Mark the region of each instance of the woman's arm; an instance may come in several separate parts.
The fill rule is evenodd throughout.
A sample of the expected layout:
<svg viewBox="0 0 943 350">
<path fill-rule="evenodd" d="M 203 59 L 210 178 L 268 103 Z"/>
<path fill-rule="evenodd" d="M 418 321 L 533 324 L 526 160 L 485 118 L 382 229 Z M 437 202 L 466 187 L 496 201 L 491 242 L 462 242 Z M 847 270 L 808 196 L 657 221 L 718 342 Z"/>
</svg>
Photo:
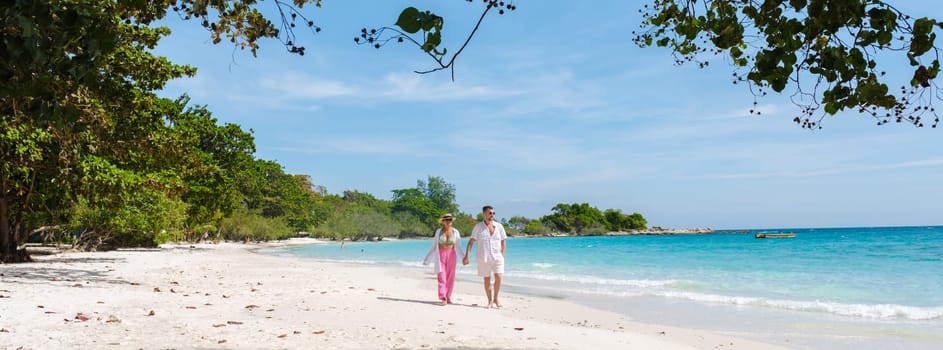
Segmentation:
<svg viewBox="0 0 943 350">
<path fill-rule="evenodd" d="M 441 229 L 437 229 L 434 235 L 432 242 L 432 246 L 426 256 L 423 260 L 423 265 L 427 265 L 430 263 L 437 252 L 437 244 L 439 237 L 439 236 Z"/>
<path fill-rule="evenodd" d="M 455 236 L 455 243 L 453 247 L 457 255 L 457 260 L 459 260 L 463 259 L 465 255 L 462 251 L 461 242 L 461 236 L 458 230 L 457 229 L 453 229 L 453 233 Z"/>
</svg>

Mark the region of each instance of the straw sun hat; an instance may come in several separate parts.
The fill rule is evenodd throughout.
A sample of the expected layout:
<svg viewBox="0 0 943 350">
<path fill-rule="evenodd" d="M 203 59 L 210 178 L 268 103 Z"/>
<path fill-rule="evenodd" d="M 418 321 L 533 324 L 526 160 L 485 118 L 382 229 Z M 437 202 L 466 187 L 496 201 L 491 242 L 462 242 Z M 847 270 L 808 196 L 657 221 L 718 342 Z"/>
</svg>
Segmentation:
<svg viewBox="0 0 943 350">
<path fill-rule="evenodd" d="M 449 219 L 449 220 L 453 219 L 453 217 L 451 213 L 444 213 L 438 220 L 438 222 L 441 224 L 444 220 Z"/>
</svg>

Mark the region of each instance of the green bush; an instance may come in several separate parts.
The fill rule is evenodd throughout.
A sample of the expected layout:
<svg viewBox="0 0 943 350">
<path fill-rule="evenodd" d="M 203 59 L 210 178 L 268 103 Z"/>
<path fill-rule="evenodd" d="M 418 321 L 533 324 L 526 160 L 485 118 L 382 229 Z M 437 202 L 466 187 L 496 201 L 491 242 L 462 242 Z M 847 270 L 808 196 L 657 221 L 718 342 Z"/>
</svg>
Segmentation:
<svg viewBox="0 0 943 350">
<path fill-rule="evenodd" d="M 279 217 L 271 218 L 265 217 L 255 212 L 250 212 L 246 210 L 238 210 L 230 217 L 223 219 L 220 225 L 220 232 L 221 238 L 225 240 L 242 241 L 263 241 L 288 238 L 293 236 L 294 232 L 285 218 Z"/>
<path fill-rule="evenodd" d="M 538 220 L 532 220 L 523 228 L 522 232 L 528 234 L 542 235 L 547 233 L 550 231 Z"/>
<path fill-rule="evenodd" d="M 124 192 L 108 200 L 94 203 L 82 197 L 78 197 L 71 210 L 70 220 L 67 226 L 68 231 L 80 233 L 76 238 L 81 241 L 80 248 L 92 250 L 102 247 L 152 247 L 168 241 L 178 241 L 183 237 L 181 225 L 185 218 L 187 205 L 178 199 L 169 198 L 162 192 L 146 188 L 136 188 Z"/>
</svg>

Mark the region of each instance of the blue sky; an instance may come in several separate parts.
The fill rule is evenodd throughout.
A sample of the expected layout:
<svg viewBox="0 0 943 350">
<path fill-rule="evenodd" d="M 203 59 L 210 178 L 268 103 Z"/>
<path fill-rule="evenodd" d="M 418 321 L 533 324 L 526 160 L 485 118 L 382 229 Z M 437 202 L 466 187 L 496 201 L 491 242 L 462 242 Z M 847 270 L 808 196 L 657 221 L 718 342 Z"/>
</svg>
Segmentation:
<svg viewBox="0 0 943 350">
<path fill-rule="evenodd" d="M 630 40 L 640 21 L 638 10 L 645 1 L 595 1 L 590 5 L 568 1 L 515 1 L 518 10 L 503 16 L 491 15 L 457 62 L 454 83 L 447 71 L 419 76 L 412 71 L 431 68 L 433 62 L 413 46 L 392 44 L 379 50 L 353 44 L 362 27 L 392 25 L 401 9 L 411 5 L 445 16 L 445 47 L 456 51 L 484 5 L 457 0 L 419 1 L 325 1 L 322 9 L 304 9 L 324 30 L 315 35 L 300 29 L 297 40 L 307 47 L 305 57 L 288 54 L 276 40 L 263 41 L 258 57 L 224 44 L 214 46 L 198 23 L 167 20 L 175 34 L 161 41 L 157 53 L 198 68 L 197 77 L 172 81 L 161 94 L 172 98 L 187 92 L 196 104 L 206 104 L 217 119 L 255 131 L 258 158 L 278 161 L 288 172 L 306 174 L 333 194 L 355 189 L 390 200 L 392 189 L 415 187 L 417 180 L 438 175 L 454 185 L 461 211 L 476 214 L 482 205 L 493 204 L 500 218 L 518 215 L 534 218 L 548 214 L 556 203 L 582 203 L 644 214 L 651 227 L 786 228 L 941 224 L 943 189 L 943 130 L 892 124 L 878 127 L 872 118 L 849 112 L 827 119 L 824 130 L 808 131 L 791 122 L 800 111 L 785 96 L 768 96 L 757 101 L 763 116 L 749 115 L 754 99 L 745 85 L 731 85 L 731 69 L 722 58 L 709 58 L 711 67 L 676 66 L 668 49 L 636 47 Z M 943 19 L 943 9 L 901 0 L 902 9 Z M 885 67 L 891 73 L 907 69 L 906 61 L 896 58 Z"/>
</svg>

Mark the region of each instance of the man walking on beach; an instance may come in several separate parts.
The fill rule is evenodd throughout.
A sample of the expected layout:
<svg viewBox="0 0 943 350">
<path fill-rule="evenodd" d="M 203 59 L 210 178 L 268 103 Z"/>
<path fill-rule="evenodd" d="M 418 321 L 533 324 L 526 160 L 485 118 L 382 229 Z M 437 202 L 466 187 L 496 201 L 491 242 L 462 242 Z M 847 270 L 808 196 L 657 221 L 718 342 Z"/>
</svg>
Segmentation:
<svg viewBox="0 0 943 350">
<path fill-rule="evenodd" d="M 469 255 L 472 245 L 478 241 L 479 245 L 476 249 L 476 260 L 478 267 L 478 273 L 483 279 L 486 296 L 488 300 L 488 308 L 502 308 L 498 298 L 504 266 L 507 234 L 502 224 L 494 220 L 495 213 L 492 206 L 487 205 L 482 208 L 484 220 L 475 225 L 471 233 L 463 260 L 463 265 L 469 265 Z M 491 275 L 494 274 L 494 286 L 492 295 Z"/>
</svg>

